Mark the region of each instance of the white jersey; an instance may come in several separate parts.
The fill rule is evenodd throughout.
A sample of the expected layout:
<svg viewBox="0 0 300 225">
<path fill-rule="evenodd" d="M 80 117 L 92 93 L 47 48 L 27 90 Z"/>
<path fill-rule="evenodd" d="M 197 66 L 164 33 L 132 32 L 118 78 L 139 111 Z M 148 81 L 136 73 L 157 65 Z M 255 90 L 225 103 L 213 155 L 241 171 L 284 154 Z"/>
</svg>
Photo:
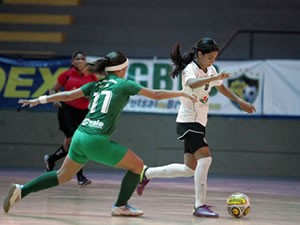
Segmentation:
<svg viewBox="0 0 300 225">
<path fill-rule="evenodd" d="M 187 81 L 192 78 L 199 78 L 204 77 L 217 76 L 218 74 L 214 66 L 207 67 L 207 74 L 193 61 L 189 64 L 188 64 L 182 72 L 182 86 L 184 90 L 197 96 L 198 101 L 196 102 L 184 97 L 180 97 L 180 101 L 181 103 L 177 117 L 176 122 L 182 122 L 180 123 L 189 122 L 197 122 L 205 127 L 207 123 L 207 118 L 209 107 L 208 101 L 209 97 L 209 92 L 213 86 L 219 86 L 223 84 L 223 80 L 213 81 L 206 85 L 193 89 L 186 85 Z"/>
</svg>

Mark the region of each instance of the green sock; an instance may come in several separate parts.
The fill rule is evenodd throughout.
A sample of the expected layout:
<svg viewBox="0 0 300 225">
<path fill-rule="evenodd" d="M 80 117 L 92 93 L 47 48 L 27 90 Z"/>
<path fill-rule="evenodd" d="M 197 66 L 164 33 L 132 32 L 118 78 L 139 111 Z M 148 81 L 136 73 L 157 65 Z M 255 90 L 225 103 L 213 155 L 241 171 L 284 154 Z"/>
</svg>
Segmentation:
<svg viewBox="0 0 300 225">
<path fill-rule="evenodd" d="M 38 192 L 38 191 L 46 189 L 59 185 L 59 184 L 56 171 L 52 171 L 43 174 L 36 178 L 23 185 L 22 189 L 21 190 L 21 194 L 22 198 L 23 198 L 32 192 Z"/>
<path fill-rule="evenodd" d="M 140 179 L 140 175 L 138 174 L 132 173 L 131 171 L 127 171 L 122 181 L 122 182 L 118 198 L 116 203 L 114 204 L 117 206 L 119 206 L 126 205 L 128 201 L 132 195 Z"/>
</svg>

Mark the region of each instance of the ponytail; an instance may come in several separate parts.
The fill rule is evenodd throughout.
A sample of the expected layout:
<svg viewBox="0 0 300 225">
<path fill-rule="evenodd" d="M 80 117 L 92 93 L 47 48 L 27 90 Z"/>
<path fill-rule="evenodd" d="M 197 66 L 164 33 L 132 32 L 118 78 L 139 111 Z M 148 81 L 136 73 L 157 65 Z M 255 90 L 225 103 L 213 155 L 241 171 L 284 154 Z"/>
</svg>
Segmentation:
<svg viewBox="0 0 300 225">
<path fill-rule="evenodd" d="M 178 77 L 178 76 L 182 71 L 193 59 L 197 51 L 197 49 L 193 49 L 193 48 L 182 56 L 180 51 L 180 47 L 179 43 L 176 43 L 172 50 L 170 54 L 171 59 L 175 67 L 174 68 L 170 75 L 173 78 Z"/>
<path fill-rule="evenodd" d="M 91 73 L 93 73 L 104 74 L 105 72 L 110 73 L 114 73 L 112 72 L 117 71 L 123 69 L 128 66 L 128 60 L 126 56 L 122 53 L 118 51 L 113 51 L 109 53 L 104 57 L 93 62 L 89 63 L 87 63 L 86 70 L 87 70 Z"/>
<path fill-rule="evenodd" d="M 109 64 L 109 59 L 108 57 L 104 57 L 104 58 L 99 59 L 93 62 L 87 63 L 87 70 L 91 73 L 97 73 L 101 74 L 105 72 L 105 66 L 106 68 Z"/>
</svg>

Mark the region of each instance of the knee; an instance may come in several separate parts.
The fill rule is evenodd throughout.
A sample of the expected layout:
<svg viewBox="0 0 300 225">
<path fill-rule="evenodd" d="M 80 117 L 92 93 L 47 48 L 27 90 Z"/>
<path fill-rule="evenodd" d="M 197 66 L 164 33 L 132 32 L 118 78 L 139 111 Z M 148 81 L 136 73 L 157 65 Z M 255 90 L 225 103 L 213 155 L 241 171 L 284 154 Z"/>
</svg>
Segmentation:
<svg viewBox="0 0 300 225">
<path fill-rule="evenodd" d="M 144 165 L 144 161 L 142 159 L 138 159 L 140 160 L 137 160 L 137 163 L 135 169 L 136 173 L 140 174 L 141 173 L 142 173 Z"/>
<path fill-rule="evenodd" d="M 129 168 L 130 171 L 137 174 L 141 174 L 143 170 L 144 164 L 143 160 L 139 159 L 137 159 L 134 164 L 132 164 L 131 168 Z"/>
<path fill-rule="evenodd" d="M 207 147 L 203 147 L 199 148 L 199 149 L 195 151 L 194 156 L 198 159 L 207 157 L 211 157 L 210 149 Z"/>
<path fill-rule="evenodd" d="M 67 173 L 62 170 L 58 170 L 57 173 L 58 180 L 59 184 L 62 184 L 70 181 L 73 177 L 73 175 Z"/>
<path fill-rule="evenodd" d="M 134 173 L 139 174 L 142 172 L 144 164 L 143 160 L 139 157 L 132 151 L 129 149 L 126 154 L 121 161 L 117 164 L 114 166 L 128 170 Z"/>
</svg>

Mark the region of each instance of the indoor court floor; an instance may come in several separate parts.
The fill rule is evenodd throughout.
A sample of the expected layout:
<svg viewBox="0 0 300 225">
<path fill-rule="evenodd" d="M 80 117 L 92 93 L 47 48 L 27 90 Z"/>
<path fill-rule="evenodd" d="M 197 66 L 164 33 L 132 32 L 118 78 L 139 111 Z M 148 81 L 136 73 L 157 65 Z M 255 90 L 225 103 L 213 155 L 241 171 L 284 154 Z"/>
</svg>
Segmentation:
<svg viewBox="0 0 300 225">
<path fill-rule="evenodd" d="M 6 215 L 1 209 L 0 220 L 0 225 L 199 225 L 221 224 L 226 225 L 300 225 L 300 179 L 288 179 L 253 177 L 231 177 L 209 176 L 207 201 L 209 205 L 214 205 L 213 210 L 219 213 L 220 217 L 216 219 L 208 218 L 201 218 L 192 216 L 192 211 L 194 200 L 193 178 L 159 179 L 153 179 L 148 185 L 142 197 L 138 196 L 135 192 L 129 203 L 135 207 L 144 210 L 144 215 L 140 217 L 114 217 L 110 216 L 112 204 L 116 201 L 121 179 L 124 173 L 123 171 L 92 171 L 86 170 L 85 174 L 94 182 L 85 188 L 77 188 L 76 178 L 68 183 L 58 187 L 31 194 L 18 203 Z M 39 175 L 42 171 L 33 170 L 29 171 L 0 169 L 0 199 L 2 204 L 11 183 L 23 183 Z M 225 203 L 227 197 L 234 192 L 243 192 L 251 198 L 251 209 L 250 214 L 243 218 L 238 219 L 232 217 L 227 213 Z"/>
</svg>

